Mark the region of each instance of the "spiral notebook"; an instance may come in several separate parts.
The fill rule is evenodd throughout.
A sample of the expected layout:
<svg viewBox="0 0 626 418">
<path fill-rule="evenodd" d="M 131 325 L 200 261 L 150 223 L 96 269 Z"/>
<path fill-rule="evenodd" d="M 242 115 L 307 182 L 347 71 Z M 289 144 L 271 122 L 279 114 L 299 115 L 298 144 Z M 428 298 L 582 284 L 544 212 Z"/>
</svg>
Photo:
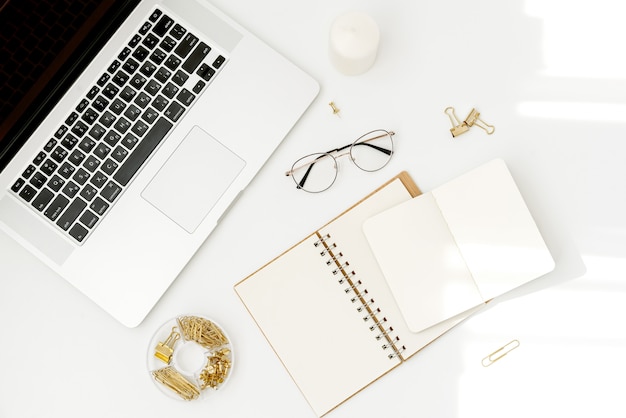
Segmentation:
<svg viewBox="0 0 626 418">
<path fill-rule="evenodd" d="M 412 332 L 408 327 L 363 232 L 363 222 L 375 215 L 410 200 L 421 193 L 407 172 L 402 172 L 359 202 L 245 279 L 235 285 L 235 290 L 279 358 L 316 414 L 323 416 L 352 396 L 397 366 L 482 307 L 477 306 L 420 332 Z"/>
</svg>

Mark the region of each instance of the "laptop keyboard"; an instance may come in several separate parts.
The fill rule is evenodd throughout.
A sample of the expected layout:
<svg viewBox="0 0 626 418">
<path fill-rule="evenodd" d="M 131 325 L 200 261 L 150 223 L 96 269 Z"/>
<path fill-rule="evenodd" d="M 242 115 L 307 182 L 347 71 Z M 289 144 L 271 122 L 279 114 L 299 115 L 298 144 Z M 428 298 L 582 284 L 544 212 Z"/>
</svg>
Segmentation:
<svg viewBox="0 0 626 418">
<path fill-rule="evenodd" d="M 159 9 L 155 9 L 66 118 L 13 184 L 11 190 L 24 202 L 78 244 L 84 243 L 118 199 L 140 169 L 164 138 L 193 104 L 226 62 L 225 55 L 201 40 L 173 18 Z"/>
</svg>

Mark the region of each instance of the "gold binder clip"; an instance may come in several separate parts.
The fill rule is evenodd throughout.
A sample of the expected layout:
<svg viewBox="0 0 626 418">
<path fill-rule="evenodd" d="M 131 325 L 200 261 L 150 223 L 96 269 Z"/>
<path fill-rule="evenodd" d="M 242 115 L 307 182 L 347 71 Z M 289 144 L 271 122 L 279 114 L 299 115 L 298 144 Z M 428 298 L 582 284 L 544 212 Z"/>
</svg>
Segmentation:
<svg viewBox="0 0 626 418">
<path fill-rule="evenodd" d="M 444 111 L 448 116 L 451 122 L 452 126 L 450 130 L 453 137 L 460 135 L 468 131 L 470 126 L 465 122 L 460 122 L 458 118 L 455 113 L 455 109 L 452 107 L 447 107 Z"/>
<path fill-rule="evenodd" d="M 518 347 L 519 347 L 520 343 L 517 339 L 511 341 L 482 359 L 482 364 L 484 367 L 488 367 Z"/>
<path fill-rule="evenodd" d="M 469 128 L 475 125 L 486 131 L 487 134 L 489 135 L 493 134 L 495 130 L 494 126 L 488 124 L 479 118 L 480 114 L 474 107 L 467 117 L 464 122 Z"/>
<path fill-rule="evenodd" d="M 180 337 L 180 333 L 176 332 L 177 327 L 173 327 L 171 332 L 165 341 L 159 342 L 155 348 L 155 357 L 167 364 L 169 364 L 174 350 L 174 346 L 176 342 Z"/>
</svg>

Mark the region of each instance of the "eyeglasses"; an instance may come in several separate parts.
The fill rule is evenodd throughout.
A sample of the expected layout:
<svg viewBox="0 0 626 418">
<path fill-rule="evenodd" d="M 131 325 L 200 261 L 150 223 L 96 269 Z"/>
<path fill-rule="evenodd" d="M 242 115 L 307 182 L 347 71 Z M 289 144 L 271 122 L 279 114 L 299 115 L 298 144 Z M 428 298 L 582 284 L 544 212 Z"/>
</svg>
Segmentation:
<svg viewBox="0 0 626 418">
<path fill-rule="evenodd" d="M 348 154 L 352 162 L 362 171 L 373 172 L 382 169 L 390 160 L 393 154 L 393 131 L 379 130 L 374 130 L 363 135 L 350 144 L 327 152 L 310 154 L 297 160 L 290 170 L 286 172 L 286 176 L 291 176 L 296 184 L 297 188 L 312 193 L 318 193 L 326 190 L 334 184 L 338 171 L 337 158 Z M 350 151 L 334 156 L 332 154 L 346 150 Z"/>
</svg>

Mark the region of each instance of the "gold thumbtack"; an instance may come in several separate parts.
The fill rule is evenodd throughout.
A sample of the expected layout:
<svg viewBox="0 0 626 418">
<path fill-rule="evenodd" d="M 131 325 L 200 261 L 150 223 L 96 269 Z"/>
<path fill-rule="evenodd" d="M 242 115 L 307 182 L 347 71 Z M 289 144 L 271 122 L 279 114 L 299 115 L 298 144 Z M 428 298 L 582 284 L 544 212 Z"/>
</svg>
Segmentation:
<svg viewBox="0 0 626 418">
<path fill-rule="evenodd" d="M 464 122 L 467 126 L 471 127 L 475 125 L 486 131 L 486 133 L 490 135 L 494 133 L 495 127 L 486 123 L 480 118 L 480 114 L 477 110 L 473 108 L 467 117 Z"/>
<path fill-rule="evenodd" d="M 171 332 L 165 341 L 159 342 L 155 348 L 155 357 L 169 365 L 174 350 L 174 346 L 176 342 L 180 337 L 180 333 L 176 332 L 177 327 L 173 327 Z"/>
<path fill-rule="evenodd" d="M 452 107 L 447 107 L 444 111 L 448 116 L 451 122 L 452 127 L 450 131 L 453 137 L 460 135 L 468 131 L 470 126 L 465 122 L 460 122 L 458 118 L 455 113 L 455 109 Z"/>
<path fill-rule="evenodd" d="M 332 100 L 329 104 L 332 110 L 335 115 L 339 116 L 340 109 L 336 107 L 335 103 Z"/>
</svg>

